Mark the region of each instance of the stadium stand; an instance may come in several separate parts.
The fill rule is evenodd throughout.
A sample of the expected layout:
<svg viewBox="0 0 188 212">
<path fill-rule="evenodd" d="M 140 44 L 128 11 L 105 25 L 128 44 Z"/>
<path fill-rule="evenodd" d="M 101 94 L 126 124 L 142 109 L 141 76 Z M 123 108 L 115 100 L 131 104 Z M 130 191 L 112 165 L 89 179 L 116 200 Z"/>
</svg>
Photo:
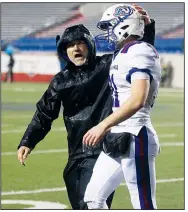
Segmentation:
<svg viewBox="0 0 188 212">
<path fill-rule="evenodd" d="M 91 30 L 94 35 L 101 33 L 99 29 L 97 29 L 96 24 L 99 20 L 104 10 L 114 3 L 60 3 L 2 3 L 2 29 L 1 38 L 4 40 L 14 40 L 13 44 L 21 50 L 48 51 L 55 51 L 55 35 L 63 33 L 64 29 L 68 26 L 82 23 Z M 184 3 L 156 3 L 139 3 L 142 7 L 146 9 L 150 15 L 156 22 L 156 33 L 158 41 L 155 43 L 161 47 L 156 46 L 162 51 L 167 49 L 170 51 L 175 51 L 173 50 L 181 51 L 184 37 Z M 167 42 L 166 38 L 182 38 L 180 39 Z M 166 41 L 163 44 L 162 38 Z M 98 51 L 105 51 L 103 49 Z"/>
<path fill-rule="evenodd" d="M 16 2 L 14 3 L 1 3 L 1 39 L 6 40 L 12 40 L 23 36 L 29 34 L 42 28 L 46 26 L 49 27 L 49 26 L 62 21 L 74 14 L 77 9 L 82 3 L 41 3 L 35 2 L 37 3 L 26 3 Z"/>
<path fill-rule="evenodd" d="M 179 25 L 184 23 L 184 17 L 182 13 L 182 10 L 184 10 L 184 4 L 176 3 L 138 3 L 148 12 L 152 18 L 156 20 L 156 34 L 157 34 L 163 31 Z M 80 7 L 80 11 L 87 17 L 83 23 L 90 28 L 93 33 L 95 34 L 96 30 L 96 21 L 98 20 L 105 8 L 106 8 L 111 5 L 109 4 L 94 3 L 90 3 L 83 5 Z M 98 17 L 94 17 L 94 15 L 92 11 L 91 15 L 89 14 L 93 7 L 93 11 L 97 11 L 96 13 Z M 168 17 L 167 15 L 168 12 Z"/>
<path fill-rule="evenodd" d="M 100 31 L 96 28 L 96 24 L 100 17 L 103 11 L 114 3 L 85 3 L 87 4 L 79 3 L 2 3 L 1 9 L 2 17 L 1 24 L 2 22 L 2 33 L 1 35 L 2 39 L 6 39 L 10 40 L 16 38 L 29 34 L 36 32 L 36 37 L 51 37 L 62 31 L 68 25 L 66 24 L 72 25 L 71 24 L 83 23 L 90 28 L 91 32 L 95 35 Z M 184 3 L 154 3 L 140 3 L 151 15 L 152 18 L 156 20 L 156 32 L 157 34 L 184 23 L 184 19 L 182 14 L 182 10 L 184 10 Z M 41 33 L 41 29 L 43 29 L 43 33 Z M 168 16 L 166 15 L 168 12 Z M 75 20 L 72 22 L 70 21 Z"/>
<path fill-rule="evenodd" d="M 66 25 L 71 25 L 75 24 L 82 23 L 89 28 L 94 35 L 95 35 L 101 32 L 98 28 L 97 30 L 96 24 L 99 20 L 104 10 L 115 3 L 88 3 L 80 6 L 77 12 L 79 14 L 77 19 L 74 19 L 74 17 L 70 17 L 75 20 L 71 24 L 70 19 L 67 22 L 66 20 L 59 25 L 47 30 L 44 30 L 42 34 L 38 35 L 38 33 L 34 36 L 39 37 L 52 37 L 61 32 L 68 26 Z M 184 8 L 183 9 L 184 4 L 172 3 L 140 3 L 141 6 L 147 10 L 152 18 L 156 20 L 156 34 L 160 34 L 162 32 L 168 30 L 177 26 L 181 24 L 184 24 L 184 17 L 181 12 Z M 168 11 L 168 16 L 166 15 L 167 13 Z"/>
<path fill-rule="evenodd" d="M 184 31 L 185 33 L 184 29 L 184 25 L 179 25 L 181 26 L 178 26 L 169 30 L 162 32 L 160 35 L 161 38 L 167 39 L 170 38 L 168 39 L 173 38 L 184 38 Z"/>
<path fill-rule="evenodd" d="M 56 43 L 55 39 L 57 34 L 61 35 L 66 27 L 76 24 L 83 24 L 90 29 L 94 36 L 102 32 L 96 27 L 96 25 L 104 10 L 114 3 L 62 3 L 40 3 L 36 2 L 30 3 L 22 2 L 8 3 L 1 3 L 1 39 L 2 77 L 2 81 L 7 69 L 7 60 L 6 49 L 9 43 L 14 47 L 16 51 L 15 58 L 16 62 L 15 69 L 15 81 L 28 82 L 48 82 L 64 63 L 58 60 L 56 50 Z M 171 61 L 173 65 L 175 74 L 173 80 L 172 86 L 177 87 L 182 87 L 184 79 L 184 68 L 183 64 L 184 58 L 184 16 L 185 12 L 184 7 L 185 3 L 181 2 L 174 3 L 172 2 L 164 3 L 160 2 L 148 3 L 139 3 L 149 14 L 156 22 L 156 32 L 155 47 L 163 58 L 165 63 Z M 96 43 L 97 51 L 99 55 L 112 51 L 108 47 L 109 43 L 104 40 Z"/>
</svg>

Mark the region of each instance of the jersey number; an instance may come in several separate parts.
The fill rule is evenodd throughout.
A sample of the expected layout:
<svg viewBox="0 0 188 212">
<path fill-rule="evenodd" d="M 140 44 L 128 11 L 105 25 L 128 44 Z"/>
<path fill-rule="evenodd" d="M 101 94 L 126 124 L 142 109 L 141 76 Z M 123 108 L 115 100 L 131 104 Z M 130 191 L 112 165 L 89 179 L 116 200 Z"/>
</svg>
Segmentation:
<svg viewBox="0 0 188 212">
<path fill-rule="evenodd" d="M 120 104 L 119 103 L 118 95 L 116 83 L 115 85 L 114 80 L 114 75 L 113 74 L 109 76 L 109 83 L 111 88 L 113 92 L 113 107 L 119 107 Z"/>
</svg>

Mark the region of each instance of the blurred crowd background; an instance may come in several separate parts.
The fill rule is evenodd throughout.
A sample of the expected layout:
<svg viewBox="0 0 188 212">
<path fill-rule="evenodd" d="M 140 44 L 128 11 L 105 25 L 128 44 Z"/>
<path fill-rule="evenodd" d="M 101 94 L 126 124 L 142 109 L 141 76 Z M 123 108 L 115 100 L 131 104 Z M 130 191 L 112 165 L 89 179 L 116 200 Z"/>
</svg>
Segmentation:
<svg viewBox="0 0 188 212">
<path fill-rule="evenodd" d="M 66 27 L 76 24 L 83 24 L 90 29 L 94 36 L 95 36 L 101 32 L 96 26 L 104 10 L 115 3 L 37 3 L 23 3 L 1 3 L 1 30 L 2 62 L 2 80 L 7 81 L 6 73 L 9 73 L 10 82 L 17 81 L 39 81 L 37 82 L 49 81 L 53 75 L 59 71 L 59 65 L 56 56 L 56 51 L 55 38 L 57 34 L 62 34 Z M 149 14 L 151 18 L 155 20 L 156 24 L 156 35 L 155 46 L 161 57 L 161 64 L 163 70 L 161 84 L 162 87 L 184 87 L 184 3 L 160 3 L 139 3 Z M 108 52 L 108 44 L 105 42 L 97 46 L 97 53 L 102 54 Z M 11 79 L 11 70 L 14 75 Z"/>
</svg>

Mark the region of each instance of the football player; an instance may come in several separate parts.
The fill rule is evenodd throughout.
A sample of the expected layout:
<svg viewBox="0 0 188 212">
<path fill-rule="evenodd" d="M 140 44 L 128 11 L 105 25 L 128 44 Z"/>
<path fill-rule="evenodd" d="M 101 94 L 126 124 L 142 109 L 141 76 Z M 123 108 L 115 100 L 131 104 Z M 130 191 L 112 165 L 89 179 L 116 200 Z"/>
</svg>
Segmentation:
<svg viewBox="0 0 188 212">
<path fill-rule="evenodd" d="M 153 46 L 141 40 L 144 34 L 144 21 L 138 11 L 130 5 L 124 4 L 117 4 L 108 8 L 104 13 L 98 24 L 99 28 L 105 32 L 97 38 L 106 38 L 110 43 L 115 42 L 116 47 L 110 69 L 109 77 L 109 81 L 113 94 L 113 113 L 106 118 L 96 126 L 92 128 L 84 135 L 83 140 L 84 145 L 94 146 L 102 140 L 104 140 L 104 152 L 101 152 L 94 167 L 91 179 L 86 189 L 84 200 L 86 202 L 89 209 L 108 209 L 106 202 L 107 197 L 114 191 L 124 178 L 131 197 L 131 201 L 134 209 L 156 209 L 156 183 L 155 158 L 159 152 L 159 143 L 157 134 L 152 125 L 150 115 L 155 99 L 157 96 L 161 75 L 160 60 L 157 52 Z"/>
</svg>

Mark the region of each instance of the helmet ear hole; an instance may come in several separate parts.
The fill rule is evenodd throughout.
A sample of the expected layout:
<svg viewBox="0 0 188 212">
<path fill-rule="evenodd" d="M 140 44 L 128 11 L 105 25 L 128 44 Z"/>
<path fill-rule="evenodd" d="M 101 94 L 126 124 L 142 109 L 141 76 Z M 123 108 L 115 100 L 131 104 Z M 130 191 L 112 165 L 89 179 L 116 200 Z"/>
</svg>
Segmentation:
<svg viewBox="0 0 188 212">
<path fill-rule="evenodd" d="M 120 28 L 124 30 L 129 27 L 129 25 L 124 25 L 126 26 L 124 26 Z"/>
<path fill-rule="evenodd" d="M 125 38 L 127 38 L 129 35 L 127 32 L 122 36 Z"/>
<path fill-rule="evenodd" d="M 128 25 L 124 25 L 126 26 L 122 26 L 121 29 L 124 30 L 128 28 L 130 26 Z M 124 38 L 128 37 L 128 33 L 126 32 L 123 36 Z M 121 31 L 119 34 L 121 35 Z"/>
</svg>

